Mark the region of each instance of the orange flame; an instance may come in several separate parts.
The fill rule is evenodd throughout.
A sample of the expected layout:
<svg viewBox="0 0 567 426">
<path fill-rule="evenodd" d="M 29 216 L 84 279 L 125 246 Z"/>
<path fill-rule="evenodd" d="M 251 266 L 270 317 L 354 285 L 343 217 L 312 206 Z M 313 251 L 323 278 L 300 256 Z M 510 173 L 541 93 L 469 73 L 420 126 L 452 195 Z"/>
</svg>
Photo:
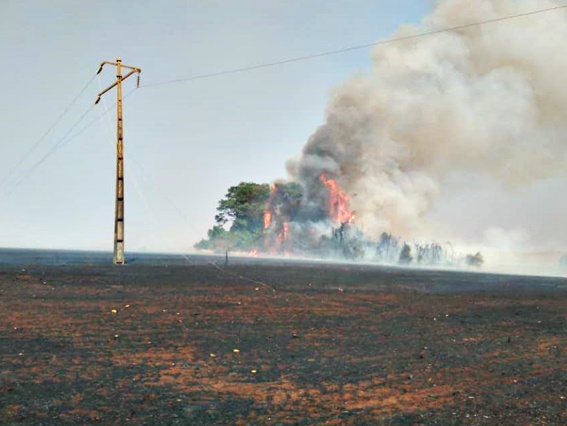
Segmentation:
<svg viewBox="0 0 567 426">
<path fill-rule="evenodd" d="M 258 255 L 258 250 L 253 250 L 249 252 L 248 255 L 248 256 L 253 257 L 257 257 Z"/>
<path fill-rule="evenodd" d="M 264 229 L 268 229 L 271 223 L 272 219 L 272 213 L 269 209 L 264 212 L 264 218 L 263 216 L 264 224 Z"/>
<path fill-rule="evenodd" d="M 343 223 L 353 223 L 355 218 L 354 212 L 351 211 L 349 207 L 349 198 L 342 190 L 334 179 L 328 178 L 324 172 L 320 176 L 321 181 L 329 190 L 329 216 L 333 221 Z"/>
<path fill-rule="evenodd" d="M 271 224 L 273 215 L 272 211 L 270 209 L 271 202 L 276 192 L 276 185 L 272 183 L 270 186 L 270 197 L 268 203 L 268 208 L 265 210 L 263 218 L 264 224 L 264 228 L 265 230 L 269 228 Z"/>
</svg>

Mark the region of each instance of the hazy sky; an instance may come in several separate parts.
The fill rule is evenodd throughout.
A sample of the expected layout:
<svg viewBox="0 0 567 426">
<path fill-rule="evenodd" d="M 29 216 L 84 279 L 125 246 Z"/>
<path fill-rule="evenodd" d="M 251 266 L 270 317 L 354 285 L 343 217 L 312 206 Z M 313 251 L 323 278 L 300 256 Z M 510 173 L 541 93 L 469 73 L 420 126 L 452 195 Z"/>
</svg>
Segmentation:
<svg viewBox="0 0 567 426">
<path fill-rule="evenodd" d="M 113 68 L 107 67 L 97 80 L 93 78 L 100 62 L 122 56 L 124 63 L 142 68 L 142 87 L 125 99 L 126 193 L 126 251 L 189 251 L 213 224 L 216 204 L 230 186 L 243 181 L 267 182 L 286 177 L 285 161 L 298 155 L 311 134 L 323 123 L 330 91 L 348 77 L 371 68 L 371 48 L 242 73 L 170 84 L 159 84 L 172 80 L 292 58 L 368 43 L 391 36 L 400 25 L 419 22 L 429 10 L 430 1 L 402 0 L 298 0 L 196 0 L 155 2 L 141 1 L 1 0 L 0 5 L 0 49 L 4 58 L 0 74 L 1 111 L 0 118 L 0 247 L 73 248 L 111 250 L 113 238 L 115 159 L 115 91 L 108 93 L 100 104 L 92 108 L 97 92 L 115 80 Z M 566 179 L 550 179 L 520 188 L 501 188 L 476 176 L 456 176 L 444 183 L 442 196 L 430 216 L 453 237 L 479 242 L 490 229 L 500 229 L 513 241 L 530 241 L 539 246 L 567 244 L 567 198 L 562 196 Z M 16 171 L 6 179 L 11 170 L 48 129 L 88 82 L 92 81 L 72 109 Z M 31 168 L 70 134 L 80 133 L 30 172 Z M 135 78 L 125 82 L 124 94 L 135 88 Z M 71 128 L 87 110 L 85 118 L 75 129 Z"/>
<path fill-rule="evenodd" d="M 96 72 L 99 62 L 122 57 L 124 63 L 142 68 L 142 85 L 285 59 L 371 42 L 390 35 L 401 23 L 418 22 L 428 9 L 428 1 L 402 0 L 295 0 L 254 0 L 118 1 L 102 0 L 94 2 L 22 0 L 0 1 L 0 48 L 4 59 L 0 74 L 1 109 L 0 120 L 0 246 L 72 248 L 112 250 L 113 231 L 115 154 L 115 110 L 97 120 L 97 116 L 105 111 L 103 102 L 93 108 L 75 131 L 94 120 L 94 124 L 54 153 L 29 175 L 27 171 L 63 138 L 81 115 L 90 107 L 101 87 L 95 78 L 70 112 L 6 182 L 4 177 L 50 126 Z M 370 67 L 370 49 L 238 74 L 139 89 L 124 101 L 127 169 L 126 206 L 126 250 L 188 251 L 212 224 L 216 205 L 229 186 L 245 181 L 266 182 L 286 177 L 285 160 L 298 154 L 311 133 L 322 123 L 329 90 L 353 73 Z M 111 67 L 102 72 L 100 83 L 104 88 L 115 78 Z M 115 91 L 105 94 L 106 107 L 113 107 Z M 124 93 L 135 87 L 135 78 L 125 83 Z"/>
</svg>

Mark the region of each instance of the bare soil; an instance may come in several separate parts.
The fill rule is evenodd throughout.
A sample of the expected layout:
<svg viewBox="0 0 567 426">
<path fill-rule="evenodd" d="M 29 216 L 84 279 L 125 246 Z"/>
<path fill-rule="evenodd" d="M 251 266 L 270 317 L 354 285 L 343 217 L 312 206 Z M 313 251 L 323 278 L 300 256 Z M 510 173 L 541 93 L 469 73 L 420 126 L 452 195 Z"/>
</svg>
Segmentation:
<svg viewBox="0 0 567 426">
<path fill-rule="evenodd" d="M 331 265 L 287 262 L 235 262 L 226 269 L 202 262 L 184 265 L 134 263 L 121 267 L 100 264 L 56 265 L 0 265 L 0 425 L 81 425 L 85 424 L 197 425 L 567 425 L 567 281 L 563 279 L 506 276 L 435 271 L 416 271 L 356 265 Z"/>
</svg>

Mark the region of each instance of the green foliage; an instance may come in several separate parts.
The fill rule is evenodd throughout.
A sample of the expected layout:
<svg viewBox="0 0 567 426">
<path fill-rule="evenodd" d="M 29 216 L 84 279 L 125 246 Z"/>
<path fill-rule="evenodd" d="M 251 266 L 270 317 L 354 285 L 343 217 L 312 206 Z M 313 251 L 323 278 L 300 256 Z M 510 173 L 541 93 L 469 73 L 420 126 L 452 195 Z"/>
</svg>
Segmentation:
<svg viewBox="0 0 567 426">
<path fill-rule="evenodd" d="M 230 239 L 230 233 L 221 226 L 218 225 L 208 230 L 208 239 L 202 240 L 195 245 L 195 248 L 202 250 L 210 250 L 219 249 L 223 246 L 228 247 L 228 242 Z"/>
<path fill-rule="evenodd" d="M 218 226 L 224 226 L 227 222 L 232 221 L 231 232 L 244 231 L 254 232 L 262 230 L 263 226 L 263 216 L 269 196 L 270 190 L 268 184 L 260 184 L 243 182 L 236 186 L 230 187 L 224 199 L 220 200 L 219 204 L 217 208 L 218 213 L 215 217 L 215 221 Z"/>
<path fill-rule="evenodd" d="M 219 201 L 215 218 L 216 225 L 208 231 L 208 238 L 196 244 L 195 248 L 208 250 L 223 251 L 227 249 L 247 251 L 259 248 L 264 240 L 264 213 L 268 207 L 276 211 L 288 220 L 292 219 L 298 212 L 303 191 L 301 186 L 296 183 L 276 183 L 276 197 L 270 201 L 270 186 L 266 184 L 259 184 L 248 182 L 243 182 L 236 186 L 230 187 L 224 198 Z M 230 229 L 225 228 L 230 223 Z"/>
<path fill-rule="evenodd" d="M 256 233 L 245 231 L 227 231 L 218 225 L 208 231 L 208 239 L 201 240 L 200 242 L 195 245 L 195 248 L 203 250 L 223 251 L 227 249 L 234 250 L 240 250 L 245 251 L 253 249 L 262 237 Z"/>
</svg>

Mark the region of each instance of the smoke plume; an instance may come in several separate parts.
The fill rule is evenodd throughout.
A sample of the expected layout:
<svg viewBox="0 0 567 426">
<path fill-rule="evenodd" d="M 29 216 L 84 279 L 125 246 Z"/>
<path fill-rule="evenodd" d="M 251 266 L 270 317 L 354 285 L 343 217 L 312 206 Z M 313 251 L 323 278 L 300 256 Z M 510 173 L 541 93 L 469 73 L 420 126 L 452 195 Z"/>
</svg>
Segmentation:
<svg viewBox="0 0 567 426">
<path fill-rule="evenodd" d="M 485 175 L 502 185 L 523 185 L 548 177 L 564 174 L 567 157 L 567 56 L 564 52 L 564 43 L 567 38 L 567 11 L 561 9 L 548 12 L 377 46 L 373 52 L 373 68 L 366 73 L 355 76 L 334 90 L 327 110 L 325 123 L 311 136 L 300 157 L 287 163 L 290 176 L 306 188 L 305 200 L 317 199 L 310 192 L 320 191 L 320 177 L 322 173 L 336 180 L 350 199 L 350 206 L 356 213 L 357 224 L 370 236 L 376 237 L 384 231 L 411 238 L 426 234 L 428 226 L 426 218 L 442 191 L 444 180 L 454 172 L 463 172 Z M 440 0 L 418 26 L 405 26 L 399 29 L 393 38 L 479 22 L 556 6 L 559 2 L 540 0 Z"/>
</svg>

